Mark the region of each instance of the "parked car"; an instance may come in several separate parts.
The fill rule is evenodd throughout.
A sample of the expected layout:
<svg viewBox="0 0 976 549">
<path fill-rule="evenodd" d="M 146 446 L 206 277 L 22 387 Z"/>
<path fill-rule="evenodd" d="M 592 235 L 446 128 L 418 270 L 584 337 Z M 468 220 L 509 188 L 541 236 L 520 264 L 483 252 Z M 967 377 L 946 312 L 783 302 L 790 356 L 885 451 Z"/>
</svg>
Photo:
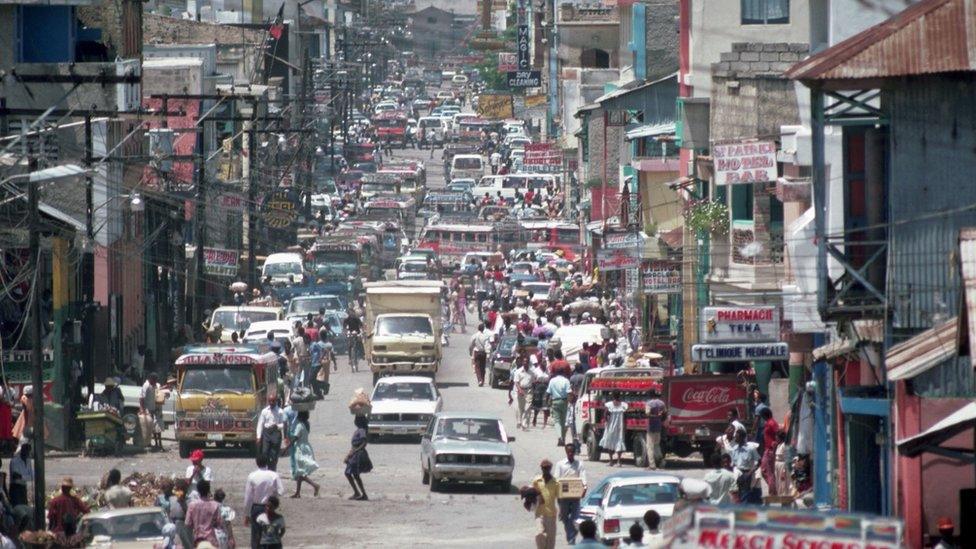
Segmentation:
<svg viewBox="0 0 976 549">
<path fill-rule="evenodd" d="M 461 193 L 466 192 L 470 192 L 472 188 L 476 185 L 476 180 L 469 178 L 457 178 L 448 183 L 446 187 L 448 191 Z"/>
<path fill-rule="evenodd" d="M 438 490 L 444 482 L 479 482 L 497 487 L 500 491 L 509 492 L 515 463 L 509 443 L 515 439 L 507 434 L 502 420 L 495 415 L 475 412 L 442 412 L 435 415 L 422 437 L 421 444 L 421 461 L 422 483 L 429 484 L 432 492 Z"/>
<path fill-rule="evenodd" d="M 677 476 L 657 473 L 647 473 L 641 476 L 614 479 L 608 483 L 595 514 L 598 538 L 608 545 L 627 537 L 631 525 L 637 523 L 647 530 L 647 525 L 643 523 L 643 515 L 650 510 L 656 511 L 664 522 L 673 515 L 674 505 L 678 498 L 678 485 L 681 479 Z"/>
<path fill-rule="evenodd" d="M 509 383 L 517 349 L 518 336 L 512 335 L 503 335 L 495 349 L 491 354 L 489 363 L 490 365 L 489 380 L 491 388 L 498 388 Z M 523 337 L 522 345 L 527 348 L 532 353 L 538 345 L 538 338 L 532 337 Z"/>
<path fill-rule="evenodd" d="M 164 541 L 163 528 L 169 521 L 160 507 L 131 507 L 97 511 L 83 516 L 79 524 L 79 531 L 85 533 L 88 540 L 88 547 L 138 548 L 162 546 Z"/>
<path fill-rule="evenodd" d="M 369 428 L 370 436 L 395 435 L 409 435 L 418 436 L 423 435 L 434 414 L 441 411 L 443 403 L 442 398 L 431 378 L 419 376 L 393 376 L 380 378 L 374 387 L 370 398 L 372 405 Z"/>
<path fill-rule="evenodd" d="M 140 408 L 141 385 L 137 385 L 124 380 L 118 385 L 123 397 L 123 408 L 120 412 L 126 437 L 131 440 L 133 445 L 139 447 L 142 443 L 142 438 L 138 415 Z M 163 429 L 175 423 L 176 419 L 175 412 L 175 398 L 172 393 L 172 389 L 164 386 L 161 390 L 165 397 L 162 410 L 163 420 Z M 94 391 L 96 396 L 103 393 L 105 386 L 101 383 L 94 383 Z M 88 400 L 87 387 L 82 387 L 82 398 Z"/>
</svg>

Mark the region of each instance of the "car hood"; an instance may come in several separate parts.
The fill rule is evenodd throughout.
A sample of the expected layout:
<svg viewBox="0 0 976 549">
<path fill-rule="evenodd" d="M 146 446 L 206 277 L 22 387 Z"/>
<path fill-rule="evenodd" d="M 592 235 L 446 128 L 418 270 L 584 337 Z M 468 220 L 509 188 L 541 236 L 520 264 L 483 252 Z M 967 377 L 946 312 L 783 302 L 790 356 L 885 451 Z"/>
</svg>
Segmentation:
<svg viewBox="0 0 976 549">
<path fill-rule="evenodd" d="M 437 405 L 436 401 L 415 401 L 393 400 L 381 400 L 377 401 L 373 400 L 371 411 L 374 414 L 401 413 L 418 414 L 432 414 L 436 412 Z"/>
<path fill-rule="evenodd" d="M 465 454 L 511 455 L 511 450 L 507 443 L 482 441 L 467 441 L 449 440 L 440 438 L 433 441 L 433 448 L 435 452 L 440 453 Z"/>
</svg>

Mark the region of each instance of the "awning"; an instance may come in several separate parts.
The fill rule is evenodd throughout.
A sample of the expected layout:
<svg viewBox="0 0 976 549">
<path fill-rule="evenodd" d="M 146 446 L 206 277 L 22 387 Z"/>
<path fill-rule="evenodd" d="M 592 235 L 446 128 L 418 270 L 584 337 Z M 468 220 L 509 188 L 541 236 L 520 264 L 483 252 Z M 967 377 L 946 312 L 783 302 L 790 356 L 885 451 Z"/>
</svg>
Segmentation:
<svg viewBox="0 0 976 549">
<path fill-rule="evenodd" d="M 940 448 L 939 445 L 949 440 L 965 430 L 976 427 L 976 401 L 966 405 L 938 422 L 922 433 L 898 441 L 897 446 L 900 454 L 911 457 L 926 452 L 931 452 L 953 458 L 973 462 L 972 450 L 962 449 Z"/>
<path fill-rule="evenodd" d="M 77 219 L 65 212 L 59 209 L 44 203 L 39 203 L 38 206 L 39 211 L 44 214 L 71 227 L 75 230 L 81 233 L 86 233 L 87 229 L 86 224 L 82 221 Z"/>
<path fill-rule="evenodd" d="M 631 130 L 626 133 L 626 139 L 630 140 L 655 136 L 675 133 L 676 126 L 674 122 L 666 122 L 668 123 L 651 124 L 647 124 L 639 126 Z"/>
<path fill-rule="evenodd" d="M 948 321 L 923 332 L 906 341 L 892 347 L 886 352 L 885 359 L 888 381 L 894 381 L 910 379 L 957 355 L 958 327 L 958 317 L 954 317 Z"/>
<path fill-rule="evenodd" d="M 812 353 L 815 361 L 830 360 L 834 358 L 848 354 L 856 350 L 856 343 L 848 338 L 842 338 L 813 349 Z"/>
</svg>

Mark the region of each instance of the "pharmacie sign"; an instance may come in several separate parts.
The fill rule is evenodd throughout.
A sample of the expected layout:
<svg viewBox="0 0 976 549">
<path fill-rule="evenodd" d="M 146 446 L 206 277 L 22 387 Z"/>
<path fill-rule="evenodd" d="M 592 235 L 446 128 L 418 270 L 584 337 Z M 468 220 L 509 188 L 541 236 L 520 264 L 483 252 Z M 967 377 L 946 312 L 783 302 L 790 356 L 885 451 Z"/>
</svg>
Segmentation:
<svg viewBox="0 0 976 549">
<path fill-rule="evenodd" d="M 753 306 L 751 307 L 705 307 L 701 316 L 701 332 L 700 342 L 705 343 L 769 342 L 780 341 L 780 324 L 778 308 L 771 306 Z"/>
<path fill-rule="evenodd" d="M 715 175 L 714 180 L 717 185 L 742 184 L 748 183 L 777 181 L 776 145 L 771 140 L 757 142 L 713 145 L 712 149 Z"/>
<path fill-rule="evenodd" d="M 693 362 L 728 362 L 771 361 L 787 360 L 789 356 L 789 345 L 783 341 L 773 343 L 723 344 L 697 344 L 692 346 L 691 357 Z"/>
</svg>

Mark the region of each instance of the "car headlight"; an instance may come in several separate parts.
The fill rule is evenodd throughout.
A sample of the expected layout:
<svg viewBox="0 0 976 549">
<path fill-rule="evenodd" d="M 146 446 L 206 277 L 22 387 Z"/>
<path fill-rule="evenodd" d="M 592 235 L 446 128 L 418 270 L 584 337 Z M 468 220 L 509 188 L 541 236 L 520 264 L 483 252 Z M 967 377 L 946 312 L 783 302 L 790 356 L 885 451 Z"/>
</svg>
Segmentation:
<svg viewBox="0 0 976 549">
<path fill-rule="evenodd" d="M 510 457 L 508 456 L 492 456 L 491 461 L 492 464 L 508 464 L 510 461 Z"/>
<path fill-rule="evenodd" d="M 450 454 L 441 454 L 436 457 L 436 461 L 439 463 L 451 463 L 456 462 L 457 456 Z"/>
</svg>

